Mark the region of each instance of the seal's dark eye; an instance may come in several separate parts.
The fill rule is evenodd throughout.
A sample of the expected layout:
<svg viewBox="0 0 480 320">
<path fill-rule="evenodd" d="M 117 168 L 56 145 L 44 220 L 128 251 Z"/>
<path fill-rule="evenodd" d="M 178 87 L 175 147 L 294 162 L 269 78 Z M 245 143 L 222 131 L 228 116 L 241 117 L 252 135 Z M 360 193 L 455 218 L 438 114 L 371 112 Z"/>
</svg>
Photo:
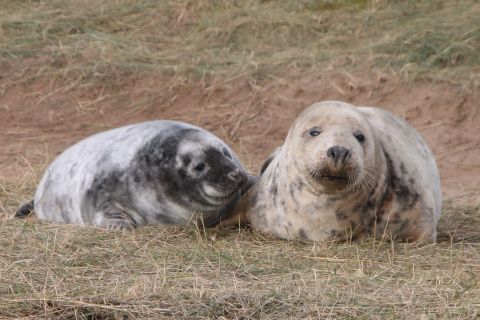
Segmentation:
<svg viewBox="0 0 480 320">
<path fill-rule="evenodd" d="M 353 134 L 356 139 L 359 143 L 364 143 L 365 141 L 365 136 L 360 132 L 356 132 Z"/>
<path fill-rule="evenodd" d="M 203 163 L 201 163 L 197 164 L 194 168 L 194 170 L 198 172 L 202 172 L 205 168 L 207 166 Z"/>
<path fill-rule="evenodd" d="M 313 128 L 315 129 L 310 129 L 309 131 L 309 135 L 313 137 L 317 137 L 316 136 L 320 135 L 321 131 L 318 129 Z"/>
<path fill-rule="evenodd" d="M 232 159 L 232 157 L 230 153 L 229 154 L 228 150 L 224 149 L 223 152 L 223 153 L 227 158 Z"/>
</svg>

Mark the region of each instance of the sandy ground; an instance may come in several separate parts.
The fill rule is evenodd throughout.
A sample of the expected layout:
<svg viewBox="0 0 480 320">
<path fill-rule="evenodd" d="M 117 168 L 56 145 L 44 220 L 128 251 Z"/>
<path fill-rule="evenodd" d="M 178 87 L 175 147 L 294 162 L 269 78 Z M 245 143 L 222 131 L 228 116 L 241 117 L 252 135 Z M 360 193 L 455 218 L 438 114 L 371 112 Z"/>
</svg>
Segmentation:
<svg viewBox="0 0 480 320">
<path fill-rule="evenodd" d="M 174 119 L 191 122 L 210 130 L 232 145 L 250 170 L 257 172 L 263 161 L 275 147 L 281 144 L 293 120 L 300 111 L 313 102 L 323 100 L 343 100 L 358 105 L 367 105 L 383 107 L 407 119 L 424 137 L 435 155 L 441 172 L 444 197 L 475 195 L 480 189 L 480 112 L 478 104 L 480 100 L 480 91 L 447 83 L 434 83 L 427 80 L 405 83 L 395 76 L 373 71 L 359 75 L 339 72 L 328 74 L 313 74 L 296 78 L 267 79 L 255 84 L 245 78 L 195 83 L 150 76 L 119 75 L 114 85 L 98 83 L 84 86 L 79 82 L 63 82 L 59 80 L 39 79 L 7 86 L 0 100 L 0 175 L 8 182 L 14 182 L 33 172 L 40 172 L 54 157 L 71 144 L 93 133 L 122 125 L 154 119 Z"/>
</svg>

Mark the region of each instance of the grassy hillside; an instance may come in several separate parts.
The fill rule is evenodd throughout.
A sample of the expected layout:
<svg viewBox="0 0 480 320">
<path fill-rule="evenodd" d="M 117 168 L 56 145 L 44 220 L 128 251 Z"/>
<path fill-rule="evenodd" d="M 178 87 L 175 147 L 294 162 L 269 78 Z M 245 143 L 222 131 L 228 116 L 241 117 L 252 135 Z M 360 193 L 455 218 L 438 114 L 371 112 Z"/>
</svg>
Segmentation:
<svg viewBox="0 0 480 320">
<path fill-rule="evenodd" d="M 42 65 L 34 76 L 54 74 L 63 77 L 75 77 L 71 73 L 87 78 L 106 79 L 116 72 L 151 72 L 200 78 L 222 75 L 226 78 L 247 75 L 257 79 L 285 73 L 316 72 L 338 67 L 359 68 L 370 66 L 392 69 L 409 77 L 432 76 L 444 79 L 463 79 L 477 75 L 480 59 L 480 4 L 476 1 L 367 1 L 363 0 L 347 1 L 308 0 L 302 1 L 255 1 L 251 0 L 231 1 L 178 1 L 126 0 L 97 2 L 93 0 L 5 1 L 1 1 L 0 21 L 0 55 L 5 62 L 21 61 L 20 68 Z"/>
</svg>

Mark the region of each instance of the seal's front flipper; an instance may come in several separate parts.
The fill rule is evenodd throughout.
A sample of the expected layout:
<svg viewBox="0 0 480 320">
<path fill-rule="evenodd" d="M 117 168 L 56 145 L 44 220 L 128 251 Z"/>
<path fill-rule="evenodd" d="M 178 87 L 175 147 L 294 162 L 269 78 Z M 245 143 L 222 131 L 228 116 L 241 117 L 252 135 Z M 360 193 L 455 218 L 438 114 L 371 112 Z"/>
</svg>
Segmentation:
<svg viewBox="0 0 480 320">
<path fill-rule="evenodd" d="M 113 220 L 105 220 L 104 224 L 101 225 L 107 229 L 112 230 L 131 230 L 135 228 L 136 226 L 135 224 L 125 220 L 111 219 Z"/>
<path fill-rule="evenodd" d="M 15 213 L 14 216 L 16 218 L 24 218 L 34 214 L 34 201 L 32 200 L 28 202 L 23 204 Z"/>
<path fill-rule="evenodd" d="M 129 230 L 134 229 L 137 225 L 133 218 L 126 212 L 120 209 L 116 208 L 109 208 L 103 212 L 104 217 L 101 222 L 99 226 L 103 227 L 110 230 Z"/>
</svg>

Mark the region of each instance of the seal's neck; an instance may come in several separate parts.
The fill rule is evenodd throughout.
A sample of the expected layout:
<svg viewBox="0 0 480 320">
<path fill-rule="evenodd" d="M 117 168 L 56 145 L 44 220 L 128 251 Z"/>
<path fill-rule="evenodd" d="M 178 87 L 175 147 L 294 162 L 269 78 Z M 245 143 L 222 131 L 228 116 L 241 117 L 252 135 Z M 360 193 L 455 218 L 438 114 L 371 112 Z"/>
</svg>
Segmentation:
<svg viewBox="0 0 480 320">
<path fill-rule="evenodd" d="M 375 203 L 379 201 L 379 200 L 385 192 L 387 187 L 386 180 L 387 182 L 388 169 L 388 165 L 384 150 L 379 142 L 377 140 L 375 148 L 376 148 L 375 157 L 373 160 L 373 164 L 368 167 L 375 169 L 370 171 L 371 177 L 372 177 L 371 181 L 374 181 L 374 183 L 370 189 L 369 195 L 369 200 Z"/>
</svg>

